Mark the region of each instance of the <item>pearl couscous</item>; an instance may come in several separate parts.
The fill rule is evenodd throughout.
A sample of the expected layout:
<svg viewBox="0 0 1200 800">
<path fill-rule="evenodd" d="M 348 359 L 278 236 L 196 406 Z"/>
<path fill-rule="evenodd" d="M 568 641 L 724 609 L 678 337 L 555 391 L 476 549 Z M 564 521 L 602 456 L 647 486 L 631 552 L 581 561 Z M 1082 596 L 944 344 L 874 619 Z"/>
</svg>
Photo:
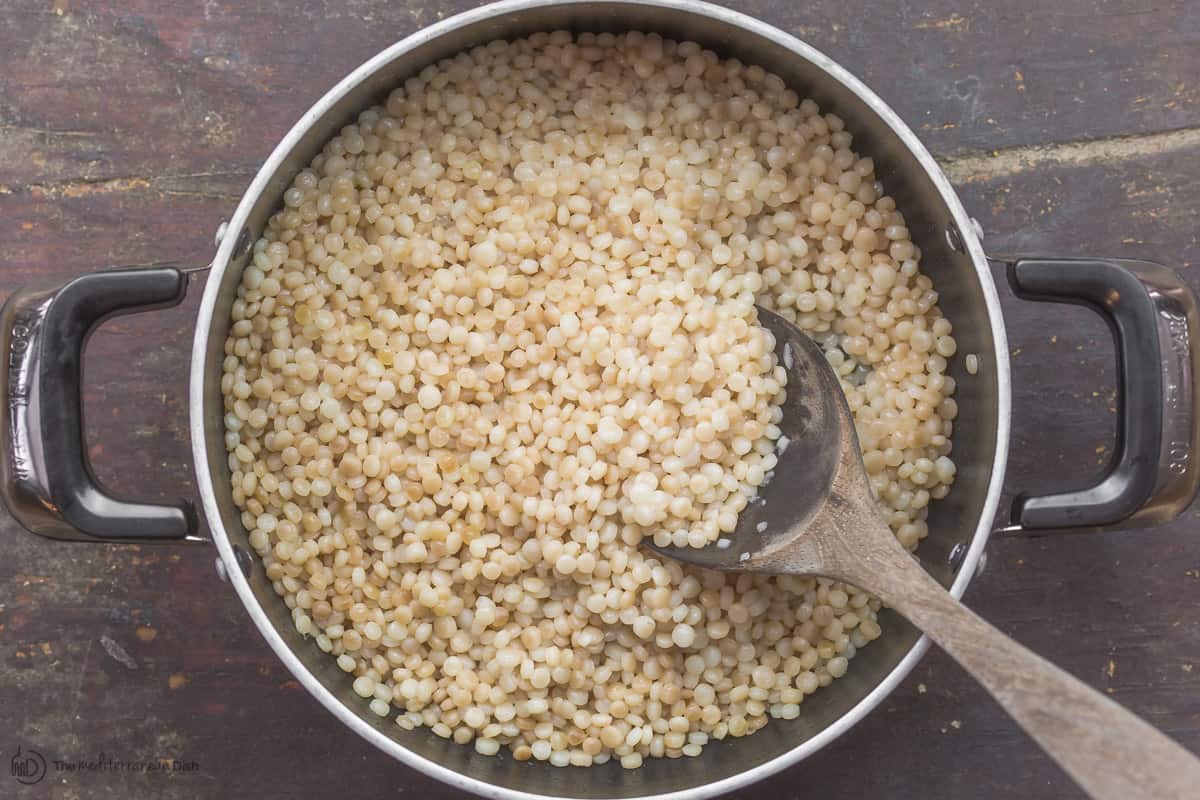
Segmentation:
<svg viewBox="0 0 1200 800">
<path fill-rule="evenodd" d="M 872 161 L 855 154 L 843 123 L 759 68 L 653 35 L 554 33 L 482 46 L 427 68 L 340 132 L 293 182 L 254 250 L 234 305 L 222 385 L 233 494 L 252 544 L 300 631 L 336 660 L 371 711 L 407 729 L 423 726 L 490 756 L 506 746 L 514 759 L 584 766 L 614 760 L 631 769 L 648 757 L 697 756 L 707 741 L 751 734 L 772 718 L 795 718 L 806 697 L 845 673 L 856 651 L 880 635 L 876 599 L 828 580 L 708 572 L 658 558 L 638 545 L 645 539 L 699 547 L 718 541 L 772 470 L 785 376 L 756 317 L 755 303 L 774 309 L 820 341 L 844 383 L 876 495 L 897 537 L 910 549 L 925 535 L 927 504 L 945 495 L 954 477 L 949 438 L 956 409 L 946 363 L 956 346 L 902 217 L 876 180 Z"/>
</svg>

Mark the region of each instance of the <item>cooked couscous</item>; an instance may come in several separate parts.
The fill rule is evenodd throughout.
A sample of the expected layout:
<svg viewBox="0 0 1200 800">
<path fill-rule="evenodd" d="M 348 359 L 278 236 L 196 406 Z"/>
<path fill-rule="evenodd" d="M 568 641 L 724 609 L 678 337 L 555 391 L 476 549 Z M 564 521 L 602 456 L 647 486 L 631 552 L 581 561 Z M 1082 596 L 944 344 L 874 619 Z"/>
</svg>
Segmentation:
<svg viewBox="0 0 1200 800">
<path fill-rule="evenodd" d="M 701 548 L 726 533 L 773 467 L 785 376 L 756 317 L 755 303 L 776 310 L 820 341 L 844 383 L 875 493 L 897 537 L 910 549 L 924 536 L 927 504 L 946 493 L 954 477 L 949 438 L 956 409 L 946 363 L 956 346 L 902 217 L 838 120 L 761 69 L 653 35 L 554 33 L 482 46 L 427 68 L 340 132 L 294 181 L 256 246 L 234 305 L 222 386 L 233 493 L 250 539 L 299 630 L 332 656 L 373 712 L 490 753 L 573 766 L 698 754 L 709 740 L 752 733 L 773 717 L 796 718 L 805 697 L 844 674 L 856 650 L 880 635 L 875 599 L 828 580 L 707 572 L 656 557 L 638 545 L 645 539 Z"/>
</svg>

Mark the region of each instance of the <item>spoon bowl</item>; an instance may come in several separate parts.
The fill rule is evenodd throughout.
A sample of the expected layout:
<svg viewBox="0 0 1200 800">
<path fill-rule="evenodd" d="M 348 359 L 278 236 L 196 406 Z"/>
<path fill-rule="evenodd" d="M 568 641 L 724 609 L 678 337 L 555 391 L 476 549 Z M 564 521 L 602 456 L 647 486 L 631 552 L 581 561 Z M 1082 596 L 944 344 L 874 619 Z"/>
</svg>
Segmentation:
<svg viewBox="0 0 1200 800">
<path fill-rule="evenodd" d="M 760 306 L 756 308 L 759 324 L 773 335 L 775 356 L 788 373 L 786 396 L 782 404 L 781 436 L 776 451 L 778 462 L 767 481 L 739 515 L 735 530 L 722 536 L 718 543 L 704 548 L 657 546 L 647 540 L 647 546 L 667 557 L 710 569 L 762 571 L 759 556 L 785 547 L 812 522 L 829 498 L 844 448 L 843 438 L 848 434 L 854 438 L 854 450 L 859 449 L 853 427 L 839 424 L 840 405 L 846 405 L 839 381 L 819 345 L 782 316 Z M 791 476 L 805 476 L 801 481 Z"/>
</svg>

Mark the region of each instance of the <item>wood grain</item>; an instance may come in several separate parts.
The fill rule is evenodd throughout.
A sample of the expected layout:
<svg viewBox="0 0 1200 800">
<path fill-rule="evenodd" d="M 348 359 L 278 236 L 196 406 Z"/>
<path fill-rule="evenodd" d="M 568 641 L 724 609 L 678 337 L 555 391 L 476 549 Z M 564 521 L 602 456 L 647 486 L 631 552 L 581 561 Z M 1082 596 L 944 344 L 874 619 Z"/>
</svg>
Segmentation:
<svg viewBox="0 0 1200 800">
<path fill-rule="evenodd" d="M 899 611 L 927 634 L 974 677 L 1029 736 L 1095 800 L 1188 800 L 1200 783 L 1200 759 L 1104 694 L 1005 635 L 951 596 L 895 543 L 889 529 L 881 522 L 874 527 L 876 548 L 860 540 L 851 554 L 844 540 L 841 545 L 854 561 L 829 572 L 876 592 L 885 603 Z"/>
<path fill-rule="evenodd" d="M 0 15 L 0 294 L 36 279 L 57 280 L 104 265 L 176 260 L 197 265 L 210 258 L 213 233 L 274 143 L 313 100 L 374 50 L 471 2 L 150 0 L 10 0 Z M 1060 254 L 1140 255 L 1178 267 L 1199 290 L 1200 146 L 1156 153 L 1151 136 L 1199 126 L 1200 9 L 1195 2 L 1066 2 L 849 4 L 841 0 L 753 0 L 739 7 L 796 33 L 855 71 L 897 109 L 948 167 L 993 249 Z M 18 744 L 77 759 L 102 750 L 126 757 L 171 756 L 200 762 L 194 775 L 60 775 L 25 790 L 10 781 L 0 761 L 0 797 L 326 798 L 353 786 L 360 794 L 449 800 L 455 793 L 387 760 L 330 718 L 281 668 L 213 569 L 213 552 L 203 548 L 64 547 L 30 537 L 0 512 L 0 728 L 0 750 L 10 756 Z M 1195 751 L 1200 749 L 1200 524 L 1195 510 L 1168 526 L 1150 531 L 992 542 L 988 569 L 971 584 L 966 601 L 1002 629 L 1112 696 Z M 1074 798 L 1079 791 L 946 656 L 932 651 L 899 689 L 853 731 L 795 768 L 742 793 L 737 798 L 829 798 Z M 1021 303 L 1000 287 L 1014 358 L 1014 425 L 1008 489 L 1064 488 L 1090 479 L 1111 448 L 1113 371 L 1108 331 L 1087 310 Z M 184 395 L 196 290 L 183 309 L 115 320 L 91 342 L 86 405 L 94 459 L 102 479 L 119 488 L 161 498 L 191 491 Z M 138 668 L 132 670 L 101 642 L 118 645 Z M 1048 143 L 1047 156 L 1029 168 L 1031 150 Z"/>
</svg>

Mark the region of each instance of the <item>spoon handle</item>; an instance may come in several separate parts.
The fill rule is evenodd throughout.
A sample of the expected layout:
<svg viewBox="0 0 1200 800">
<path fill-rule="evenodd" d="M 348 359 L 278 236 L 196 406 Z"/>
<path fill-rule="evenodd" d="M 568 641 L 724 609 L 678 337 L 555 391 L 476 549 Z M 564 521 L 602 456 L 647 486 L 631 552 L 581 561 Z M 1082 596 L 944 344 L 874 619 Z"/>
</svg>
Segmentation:
<svg viewBox="0 0 1200 800">
<path fill-rule="evenodd" d="M 863 585 L 925 632 L 976 679 L 1041 747 L 1095 800 L 1192 800 L 1200 796 L 1200 759 L 1122 706 L 1008 637 L 956 600 L 893 540 L 895 547 L 875 546 L 864 566 Z"/>
</svg>

